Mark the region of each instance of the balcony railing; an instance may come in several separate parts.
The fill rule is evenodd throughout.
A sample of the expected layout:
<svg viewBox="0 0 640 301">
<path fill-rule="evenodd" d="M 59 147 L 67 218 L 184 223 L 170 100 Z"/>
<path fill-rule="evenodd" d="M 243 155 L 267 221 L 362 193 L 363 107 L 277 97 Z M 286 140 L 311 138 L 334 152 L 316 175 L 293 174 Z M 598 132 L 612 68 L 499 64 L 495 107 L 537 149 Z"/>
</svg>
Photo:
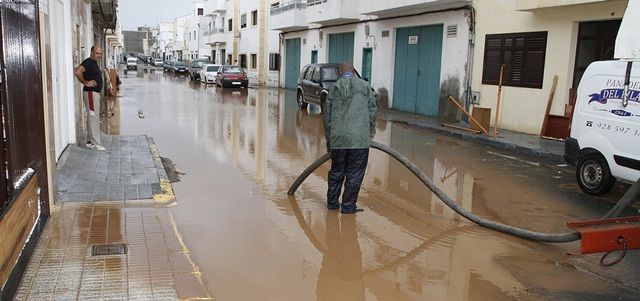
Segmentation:
<svg viewBox="0 0 640 301">
<path fill-rule="evenodd" d="M 309 1 L 307 0 L 294 0 L 292 1 L 288 1 L 271 7 L 270 12 L 271 15 L 275 15 L 280 14 L 286 11 L 294 9 L 303 9 L 307 7 Z M 311 0 L 314 1 L 318 1 L 316 0 Z M 326 1 L 328 0 L 323 0 Z"/>
<path fill-rule="evenodd" d="M 308 0 L 307 2 L 307 6 L 311 6 L 320 4 L 325 3 L 329 0 Z"/>
</svg>

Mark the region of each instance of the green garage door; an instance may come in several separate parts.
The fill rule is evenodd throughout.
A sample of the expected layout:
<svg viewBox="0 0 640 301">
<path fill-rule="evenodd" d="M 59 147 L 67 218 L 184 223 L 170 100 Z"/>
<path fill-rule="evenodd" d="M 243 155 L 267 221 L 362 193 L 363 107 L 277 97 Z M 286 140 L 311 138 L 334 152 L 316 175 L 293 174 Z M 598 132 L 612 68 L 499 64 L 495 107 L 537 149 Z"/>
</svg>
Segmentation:
<svg viewBox="0 0 640 301">
<path fill-rule="evenodd" d="M 440 88 L 440 81 L 442 50 L 443 25 L 427 26 L 397 29 L 396 42 L 395 67 L 393 99 L 393 108 L 397 110 L 402 111 L 437 117 Z"/>
<path fill-rule="evenodd" d="M 300 63 L 301 49 L 301 41 L 300 37 L 295 39 L 287 39 L 285 47 L 286 55 L 285 80 L 285 88 L 291 89 L 295 89 L 297 84 L 297 79 L 300 73 L 301 69 Z"/>
<path fill-rule="evenodd" d="M 329 34 L 329 58 L 328 63 L 341 63 L 345 61 L 353 62 L 354 52 L 354 35 L 353 31 L 348 33 Z"/>
</svg>

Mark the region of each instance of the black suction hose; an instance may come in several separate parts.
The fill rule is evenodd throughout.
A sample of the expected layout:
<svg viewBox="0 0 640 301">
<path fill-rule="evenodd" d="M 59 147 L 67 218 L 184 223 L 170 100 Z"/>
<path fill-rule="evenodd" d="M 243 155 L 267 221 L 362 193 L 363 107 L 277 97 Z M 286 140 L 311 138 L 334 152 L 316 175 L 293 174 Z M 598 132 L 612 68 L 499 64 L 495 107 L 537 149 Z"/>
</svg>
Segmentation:
<svg viewBox="0 0 640 301">
<path fill-rule="evenodd" d="M 575 231 L 565 233 L 553 234 L 542 233 L 514 227 L 488 220 L 478 216 L 466 210 L 460 206 L 448 196 L 438 187 L 414 164 L 405 157 L 389 147 L 373 141 L 371 147 L 377 149 L 386 153 L 394 158 L 407 168 L 441 200 L 450 208 L 467 219 L 481 226 L 525 239 L 539 242 L 558 243 L 572 242 L 580 239 L 580 233 Z M 618 203 L 602 218 L 608 218 L 617 216 L 632 202 L 636 199 L 640 191 L 640 179 L 638 179 Z M 306 168 L 298 178 L 294 182 L 288 191 L 288 195 L 293 195 L 298 188 L 311 173 L 324 163 L 330 159 L 330 153 L 326 153 Z"/>
</svg>

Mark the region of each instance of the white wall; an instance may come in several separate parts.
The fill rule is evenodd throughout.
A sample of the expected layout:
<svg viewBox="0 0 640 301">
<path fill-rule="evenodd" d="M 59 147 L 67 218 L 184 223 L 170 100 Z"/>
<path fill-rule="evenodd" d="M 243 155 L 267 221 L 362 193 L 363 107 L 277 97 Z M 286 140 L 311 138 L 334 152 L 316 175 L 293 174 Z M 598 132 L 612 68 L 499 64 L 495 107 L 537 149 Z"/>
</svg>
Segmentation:
<svg viewBox="0 0 640 301">
<path fill-rule="evenodd" d="M 551 88 L 554 75 L 558 75 L 559 79 L 550 114 L 564 115 L 565 106 L 568 102 L 568 93 L 572 83 L 579 22 L 586 21 L 621 19 L 626 6 L 626 1 L 610 1 L 581 5 L 557 7 L 528 11 L 516 11 L 518 0 L 505 0 L 498 2 L 490 0 L 474 0 L 477 13 L 477 30 L 473 69 L 473 90 L 481 93 L 480 106 L 492 108 L 492 114 L 496 113 L 497 86 L 482 84 L 482 78 L 485 38 L 487 34 L 548 31 L 547 49 L 545 63 L 543 89 L 503 87 L 500 128 L 535 134 L 539 133 L 543 121 L 548 98 Z M 491 120 L 493 125 L 495 114 Z"/>
<path fill-rule="evenodd" d="M 70 0 L 51 0 L 49 3 L 49 20 L 50 24 L 49 28 L 51 39 L 51 67 L 54 121 L 55 153 L 56 159 L 59 158 L 66 146 L 76 142 L 75 105 L 73 67 L 72 47 L 73 27 L 70 21 L 72 8 Z"/>
<path fill-rule="evenodd" d="M 371 37 L 365 36 L 365 23 L 330 27 L 286 34 L 285 39 L 302 38 L 301 49 L 301 67 L 311 62 L 311 50 L 318 50 L 318 63 L 328 62 L 328 40 L 329 34 L 348 32 L 354 32 L 354 65 L 357 70 L 362 70 L 362 56 L 363 48 L 369 47 L 374 48 L 373 53 L 372 73 L 371 84 L 377 91 L 383 88 L 389 91 L 390 105 L 392 105 L 395 56 L 396 28 L 439 24 L 443 24 L 443 46 L 441 66 L 441 82 L 453 77 L 460 79 L 460 92 L 464 91 L 469 34 L 465 10 L 447 12 L 428 14 L 411 17 L 397 18 L 386 20 L 369 22 Z M 447 38 L 446 29 L 448 25 L 458 25 L 458 32 L 456 38 Z M 280 87 L 284 86 L 284 68 L 281 68 Z M 283 61 L 282 65 L 286 66 L 284 46 L 282 52 Z M 382 31 L 387 31 L 391 34 L 387 37 L 382 37 Z M 319 39 L 319 30 L 323 30 L 323 41 Z"/>
</svg>

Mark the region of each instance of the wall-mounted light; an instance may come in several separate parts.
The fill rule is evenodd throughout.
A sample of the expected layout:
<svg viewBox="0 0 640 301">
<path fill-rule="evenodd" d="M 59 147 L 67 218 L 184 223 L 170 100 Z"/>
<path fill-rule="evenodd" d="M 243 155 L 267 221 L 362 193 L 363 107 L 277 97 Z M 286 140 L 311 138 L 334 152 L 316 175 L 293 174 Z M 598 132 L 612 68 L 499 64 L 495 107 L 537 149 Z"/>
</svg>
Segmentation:
<svg viewBox="0 0 640 301">
<path fill-rule="evenodd" d="M 376 38 L 375 36 L 370 34 L 370 25 L 366 23 L 364 29 L 366 38 L 368 39 L 369 37 L 373 38 L 373 49 L 375 50 L 377 46 Z"/>
</svg>

